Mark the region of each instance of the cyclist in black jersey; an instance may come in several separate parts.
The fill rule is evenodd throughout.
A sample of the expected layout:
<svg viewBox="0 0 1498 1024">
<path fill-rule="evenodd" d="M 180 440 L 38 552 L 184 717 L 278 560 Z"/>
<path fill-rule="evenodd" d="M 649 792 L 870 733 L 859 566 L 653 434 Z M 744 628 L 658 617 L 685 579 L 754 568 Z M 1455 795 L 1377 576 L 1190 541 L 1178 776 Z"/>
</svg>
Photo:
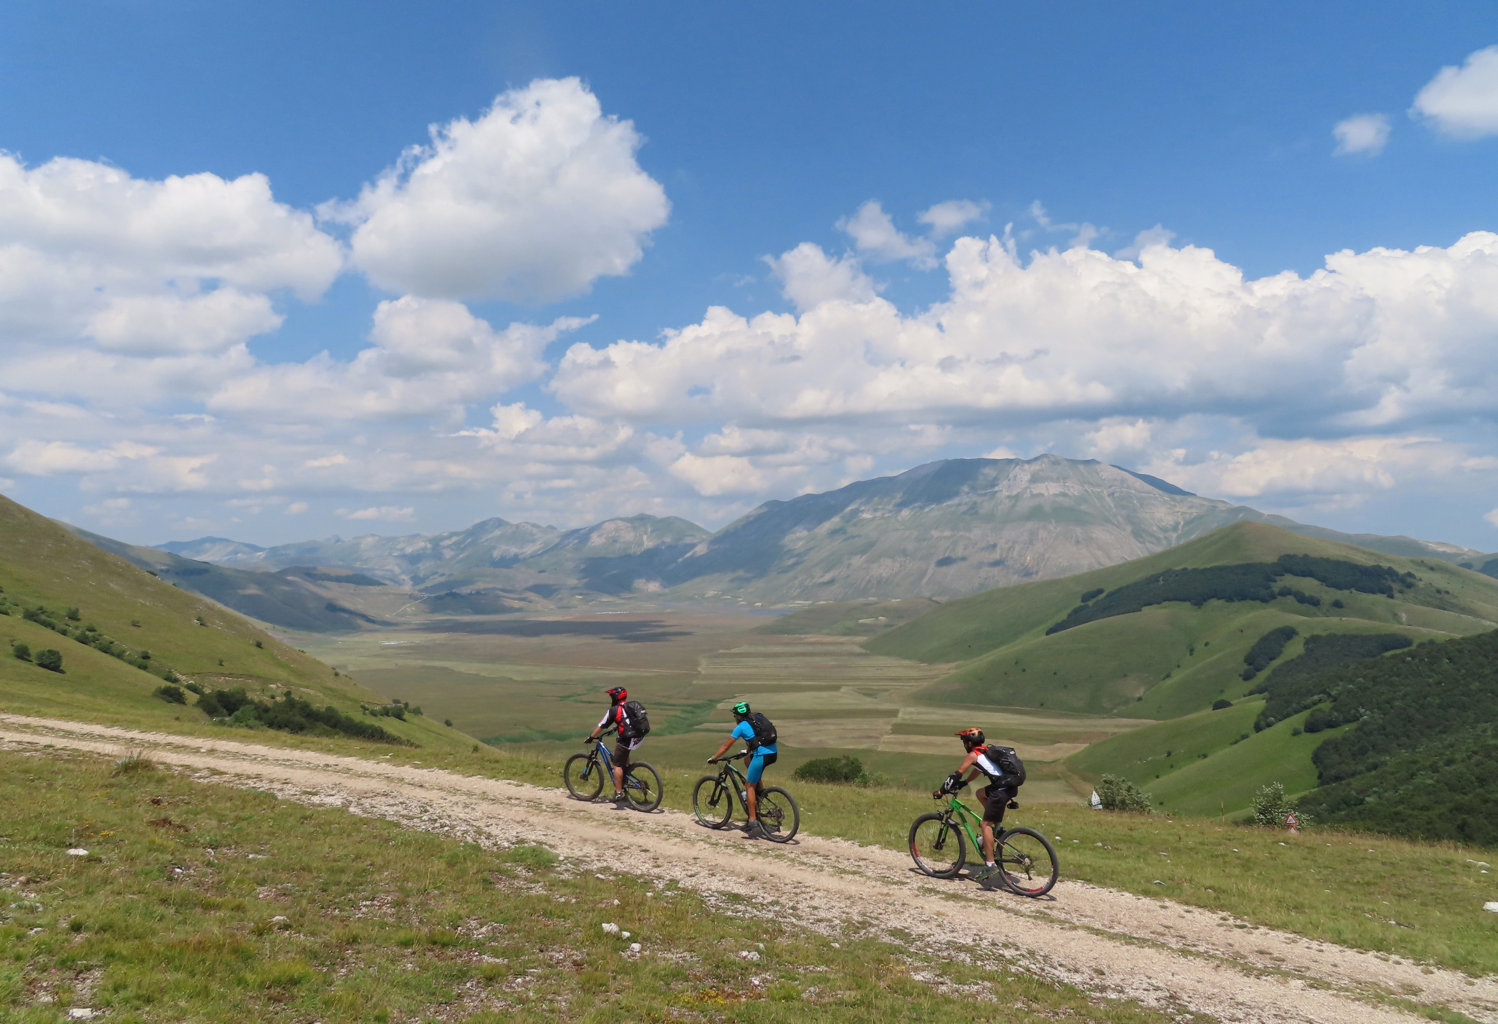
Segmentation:
<svg viewBox="0 0 1498 1024">
<path fill-rule="evenodd" d="M 632 731 L 623 706 L 628 697 L 627 689 L 615 686 L 606 691 L 611 701 L 610 708 L 586 739 L 591 743 L 612 728 L 617 732 L 617 740 L 613 754 L 612 780 L 616 791 L 613 800 L 616 809 L 629 806 L 623 787 L 623 772 L 630 762 L 632 753 L 640 744 L 642 738 Z"/>
</svg>

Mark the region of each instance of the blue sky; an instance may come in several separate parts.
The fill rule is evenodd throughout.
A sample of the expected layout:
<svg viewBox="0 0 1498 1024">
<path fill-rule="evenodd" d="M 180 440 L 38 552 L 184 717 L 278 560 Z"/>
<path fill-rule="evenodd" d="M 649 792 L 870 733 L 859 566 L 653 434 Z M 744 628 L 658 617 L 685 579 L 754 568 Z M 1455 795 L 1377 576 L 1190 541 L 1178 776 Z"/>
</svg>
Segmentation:
<svg viewBox="0 0 1498 1024">
<path fill-rule="evenodd" d="M 1498 60 L 1498 12 L 1488 3 L 914 5 L 874 3 L 719 5 L 111 2 L 62 5 L 13 0 L 0 13 L 0 492 L 48 515 L 134 543 L 216 534 L 266 544 L 338 534 L 439 532 L 494 516 L 570 527 L 640 511 L 720 526 L 758 504 L 951 457 L 1061 455 L 1123 464 L 1198 492 L 1338 529 L 1409 535 L 1498 551 Z"/>
</svg>

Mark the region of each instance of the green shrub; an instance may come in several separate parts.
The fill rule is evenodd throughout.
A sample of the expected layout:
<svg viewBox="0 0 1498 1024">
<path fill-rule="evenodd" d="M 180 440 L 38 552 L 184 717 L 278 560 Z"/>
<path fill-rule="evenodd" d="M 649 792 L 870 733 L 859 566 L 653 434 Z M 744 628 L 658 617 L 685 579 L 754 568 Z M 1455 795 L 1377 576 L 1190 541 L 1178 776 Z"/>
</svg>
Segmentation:
<svg viewBox="0 0 1498 1024">
<path fill-rule="evenodd" d="M 863 785 L 868 784 L 868 776 L 859 758 L 848 756 L 835 756 L 810 760 L 797 767 L 792 776 L 801 781 Z"/>
<path fill-rule="evenodd" d="M 264 701 L 249 697 L 243 689 L 217 690 L 202 694 L 197 706 L 212 718 L 228 717 L 230 724 L 250 728 L 264 727 L 292 733 L 341 734 L 363 739 L 406 746 L 416 745 L 375 725 L 354 719 L 330 705 L 320 709 L 288 692 L 283 694 L 279 700 Z"/>
<path fill-rule="evenodd" d="M 1283 825 L 1288 814 L 1293 810 L 1293 806 L 1286 797 L 1283 784 L 1276 781 L 1260 787 L 1255 793 L 1251 803 L 1253 822 L 1258 825 L 1279 827 Z"/>
<path fill-rule="evenodd" d="M 1097 790 L 1103 809 L 1143 813 L 1147 814 L 1152 812 L 1152 803 L 1150 797 L 1130 781 L 1116 776 L 1104 774 L 1098 784 Z"/>
<path fill-rule="evenodd" d="M 261 726 L 257 708 L 252 704 L 247 704 L 234 711 L 229 717 L 229 723 L 235 726 L 246 728 L 257 728 Z"/>
<path fill-rule="evenodd" d="M 61 673 L 63 662 L 61 653 L 54 649 L 45 649 L 36 653 L 34 661 L 37 666 L 50 671 Z"/>
<path fill-rule="evenodd" d="M 29 646 L 23 642 L 12 642 L 12 652 L 15 658 L 24 661 L 31 661 L 31 652 Z"/>
<path fill-rule="evenodd" d="M 186 704 L 185 692 L 180 687 L 168 684 L 158 687 L 152 694 L 158 698 L 169 703 Z"/>
</svg>

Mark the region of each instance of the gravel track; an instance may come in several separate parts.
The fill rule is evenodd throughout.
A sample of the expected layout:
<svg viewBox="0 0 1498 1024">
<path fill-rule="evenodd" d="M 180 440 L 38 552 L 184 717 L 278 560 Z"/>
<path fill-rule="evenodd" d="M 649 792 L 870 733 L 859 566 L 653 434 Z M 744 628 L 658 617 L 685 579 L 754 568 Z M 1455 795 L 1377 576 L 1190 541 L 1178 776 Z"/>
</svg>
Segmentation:
<svg viewBox="0 0 1498 1024">
<path fill-rule="evenodd" d="M 1428 1019 L 1418 1008 L 1458 1012 L 1484 1024 L 1498 1024 L 1498 976 L 1479 978 L 1252 926 L 1228 915 L 1070 881 L 1064 875 L 1048 899 L 1034 900 L 980 888 L 967 880 L 940 881 L 918 874 L 906 854 L 817 836 L 805 830 L 788 846 L 743 841 L 738 832 L 705 830 L 688 814 L 668 810 L 646 815 L 573 800 L 561 789 L 459 775 L 439 770 L 243 743 L 0 714 L 0 745 L 13 748 L 53 747 L 115 755 L 143 748 L 153 760 L 217 775 L 218 781 L 273 791 L 284 798 L 358 813 L 489 845 L 538 842 L 578 865 L 619 870 L 620 864 L 598 851 L 630 847 L 630 872 L 703 892 L 768 897 L 778 916 L 831 933 L 903 940 L 946 957 L 971 958 L 965 935 L 1013 935 L 1024 952 L 1005 954 L 1010 965 L 1077 987 L 1100 999 L 1131 999 L 1169 1012 L 1251 1024 L 1310 1021 L 1332 1024 L 1411 1024 Z"/>
</svg>

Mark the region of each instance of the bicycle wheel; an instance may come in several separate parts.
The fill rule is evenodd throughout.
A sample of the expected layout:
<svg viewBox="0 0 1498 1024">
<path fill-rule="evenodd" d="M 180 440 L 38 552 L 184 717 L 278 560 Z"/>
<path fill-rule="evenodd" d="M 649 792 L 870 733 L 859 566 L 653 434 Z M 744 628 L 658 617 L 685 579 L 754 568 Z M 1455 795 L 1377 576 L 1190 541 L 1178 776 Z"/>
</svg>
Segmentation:
<svg viewBox="0 0 1498 1024">
<path fill-rule="evenodd" d="M 1004 832 L 996 838 L 1000 879 L 1005 886 L 1017 894 L 1030 897 L 1038 897 L 1047 894 L 1058 880 L 1059 868 L 1056 853 L 1048 840 L 1038 832 L 1026 827 L 1018 827 Z"/>
<path fill-rule="evenodd" d="M 945 814 L 933 812 L 919 816 L 912 824 L 909 834 L 909 851 L 917 867 L 926 874 L 938 878 L 954 878 L 962 869 L 965 859 L 965 842 L 961 828 L 949 821 Z"/>
<path fill-rule="evenodd" d="M 757 794 L 756 807 L 757 817 L 764 831 L 765 838 L 778 843 L 789 842 L 799 829 L 799 810 L 794 800 L 788 792 L 778 787 L 762 787 Z"/>
<path fill-rule="evenodd" d="M 569 757 L 564 766 L 564 781 L 569 792 L 577 799 L 590 801 L 596 798 L 601 790 L 603 781 L 603 770 L 593 754 L 580 753 Z"/>
<path fill-rule="evenodd" d="M 728 822 L 733 810 L 731 791 L 725 786 L 720 784 L 719 778 L 715 776 L 703 776 L 695 785 L 693 793 L 693 808 L 698 821 L 705 826 L 717 829 L 724 827 Z"/>
<path fill-rule="evenodd" d="M 624 771 L 624 791 L 627 795 L 633 808 L 643 812 L 653 811 L 660 805 L 663 795 L 662 783 L 659 774 L 650 764 L 643 762 L 632 762 Z"/>
</svg>

